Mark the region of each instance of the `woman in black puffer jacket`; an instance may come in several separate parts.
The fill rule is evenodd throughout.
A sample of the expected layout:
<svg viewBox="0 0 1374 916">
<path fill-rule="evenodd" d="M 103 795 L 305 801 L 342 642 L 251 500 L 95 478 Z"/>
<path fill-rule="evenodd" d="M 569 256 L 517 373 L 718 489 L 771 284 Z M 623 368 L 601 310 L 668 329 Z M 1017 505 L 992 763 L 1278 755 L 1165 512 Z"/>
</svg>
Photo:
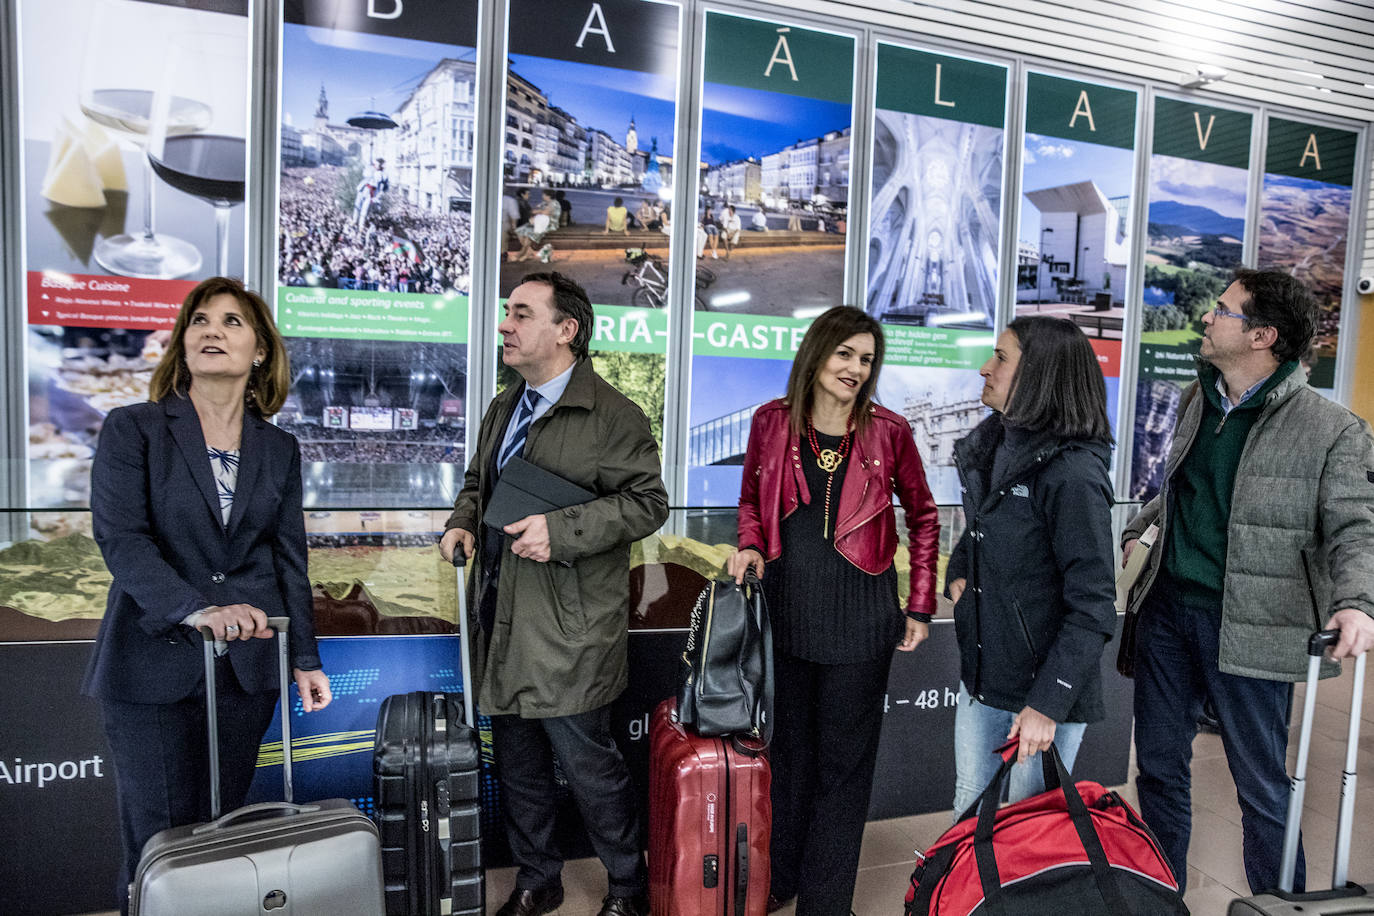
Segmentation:
<svg viewBox="0 0 1374 916">
<path fill-rule="evenodd" d="M 1018 764 L 1012 771 L 1010 799 L 1014 801 L 1044 791 L 1040 762 L 1029 759 L 1054 743 L 1070 769 L 1087 723 L 1104 717 L 1099 658 L 1115 627 L 1112 521 L 1113 492 L 1108 474 L 1112 438 L 1106 411 L 1106 388 L 1094 353 L 1084 333 L 1067 319 L 1036 317 L 1017 318 L 998 339 L 994 354 L 980 371 L 986 382 L 981 400 L 995 412 L 955 446 L 967 526 L 947 565 L 947 595 L 954 600 L 962 682 L 956 717 L 956 818 L 970 806 L 994 776 L 1001 760 L 993 751 L 1008 739 L 1019 738 Z"/>
</svg>

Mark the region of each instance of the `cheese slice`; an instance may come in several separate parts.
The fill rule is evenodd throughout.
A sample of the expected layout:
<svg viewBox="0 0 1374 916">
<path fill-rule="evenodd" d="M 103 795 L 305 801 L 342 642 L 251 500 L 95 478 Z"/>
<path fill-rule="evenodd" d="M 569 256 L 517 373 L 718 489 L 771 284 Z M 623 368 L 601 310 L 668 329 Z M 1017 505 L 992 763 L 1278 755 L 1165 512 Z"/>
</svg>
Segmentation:
<svg viewBox="0 0 1374 916">
<path fill-rule="evenodd" d="M 105 191 L 127 191 L 127 180 L 119 144 L 102 126 L 92 121 L 88 121 L 83 139 L 86 150 L 100 177 L 101 183 Z"/>
<path fill-rule="evenodd" d="M 106 201 L 102 188 L 100 175 L 91 159 L 81 138 L 71 135 L 69 126 L 64 125 L 55 141 L 41 189 L 42 196 L 55 203 L 71 207 L 96 208 L 105 206 Z M 64 131 L 69 135 L 64 138 Z"/>
</svg>

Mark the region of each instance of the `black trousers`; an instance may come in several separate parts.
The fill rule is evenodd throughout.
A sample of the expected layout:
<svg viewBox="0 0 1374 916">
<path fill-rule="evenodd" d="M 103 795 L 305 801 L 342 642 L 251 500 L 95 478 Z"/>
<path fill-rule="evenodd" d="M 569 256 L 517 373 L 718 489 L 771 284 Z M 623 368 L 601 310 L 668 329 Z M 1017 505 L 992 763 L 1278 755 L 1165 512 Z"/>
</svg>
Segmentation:
<svg viewBox="0 0 1374 916">
<path fill-rule="evenodd" d="M 891 654 L 871 661 L 836 665 L 818 664 L 777 652 L 775 659 L 776 692 L 774 741 L 771 748 L 773 821 L 771 893 L 782 899 L 797 895 L 796 916 L 849 916 L 877 754 Z"/>
<path fill-rule="evenodd" d="M 162 829 L 210 820 L 211 815 L 208 740 L 204 685 L 183 700 L 170 704 L 141 704 L 102 699 L 103 724 L 111 753 L 116 784 L 123 862 L 117 892 L 121 913 L 128 911 L 128 889 L 146 841 Z M 225 655 L 216 664 L 222 814 L 242 806 L 254 774 L 261 739 L 271 721 L 278 697 L 277 693 L 245 693 Z"/>
<path fill-rule="evenodd" d="M 554 753 L 558 758 L 594 848 L 608 872 L 609 893 L 619 896 L 633 896 L 647 891 L 647 874 L 641 849 L 642 824 L 628 768 L 610 733 L 610 706 L 574 715 L 539 719 L 505 715 L 491 717 L 495 763 L 505 810 L 508 839 L 518 868 L 516 887 L 531 891 L 560 883 L 563 857 L 554 839 L 555 803 Z"/>
</svg>

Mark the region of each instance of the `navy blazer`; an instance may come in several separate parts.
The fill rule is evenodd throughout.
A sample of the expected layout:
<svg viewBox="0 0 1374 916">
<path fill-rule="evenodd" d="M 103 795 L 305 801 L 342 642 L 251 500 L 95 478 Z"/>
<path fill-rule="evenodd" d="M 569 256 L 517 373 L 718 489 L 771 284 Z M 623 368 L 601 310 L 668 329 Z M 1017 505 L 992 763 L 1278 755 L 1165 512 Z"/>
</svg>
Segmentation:
<svg viewBox="0 0 1374 916">
<path fill-rule="evenodd" d="M 189 696 L 204 678 L 201 634 L 179 623 L 190 613 L 214 605 L 251 604 L 271 616 L 288 616 L 291 666 L 308 670 L 321 667 L 314 632 L 303 514 L 300 448 L 294 437 L 245 409 L 239 470 L 229 522 L 224 525 L 215 481 L 197 412 L 189 398 L 173 395 L 161 400 L 111 410 L 104 423 L 91 473 L 94 535 L 113 578 L 105 614 L 83 684 L 84 694 L 127 702 L 165 705 Z M 250 692 L 278 690 L 275 640 L 230 641 L 229 658 L 240 683 Z"/>
</svg>

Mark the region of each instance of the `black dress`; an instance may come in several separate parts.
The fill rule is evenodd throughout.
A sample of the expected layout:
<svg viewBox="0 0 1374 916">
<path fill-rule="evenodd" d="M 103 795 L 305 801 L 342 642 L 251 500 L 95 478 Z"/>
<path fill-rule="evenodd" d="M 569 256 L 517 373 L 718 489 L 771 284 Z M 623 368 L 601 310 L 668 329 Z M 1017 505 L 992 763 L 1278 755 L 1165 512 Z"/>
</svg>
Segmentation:
<svg viewBox="0 0 1374 916">
<path fill-rule="evenodd" d="M 905 631 L 904 617 L 899 604 L 895 564 L 876 576 L 859 569 L 836 550 L 833 540 L 841 492 L 851 458 L 847 456 L 834 473 L 830 486 L 830 517 L 827 531 L 825 493 L 828 474 L 821 469 L 815 452 L 803 436 L 801 450 L 803 471 L 810 495 L 810 503 L 802 503 L 781 523 L 781 556 L 767 566 L 763 587 L 773 625 L 777 650 L 800 659 L 825 664 L 840 664 L 873 660 L 892 652 Z M 816 433 L 816 442 L 823 449 L 839 449 L 841 437 Z"/>
</svg>

